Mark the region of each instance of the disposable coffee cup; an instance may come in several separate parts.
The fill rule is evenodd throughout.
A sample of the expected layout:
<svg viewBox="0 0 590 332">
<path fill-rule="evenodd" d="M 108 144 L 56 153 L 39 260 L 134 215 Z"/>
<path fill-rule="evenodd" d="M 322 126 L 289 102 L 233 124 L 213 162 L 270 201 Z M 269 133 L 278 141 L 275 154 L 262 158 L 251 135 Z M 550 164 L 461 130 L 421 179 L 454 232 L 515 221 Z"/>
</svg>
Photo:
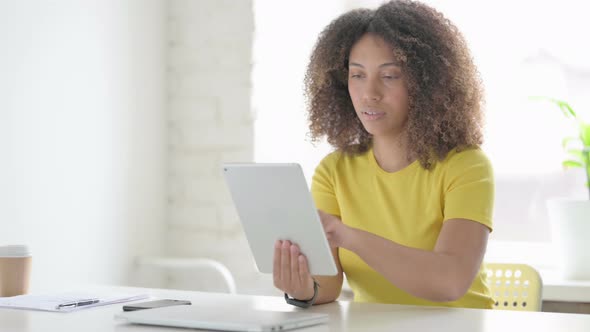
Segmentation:
<svg viewBox="0 0 590 332">
<path fill-rule="evenodd" d="M 7 297 L 21 295 L 28 293 L 29 289 L 31 271 L 32 259 L 31 253 L 29 249 L 26 245 L 9 245 L 5 246 L 0 246 L 0 297 Z"/>
</svg>

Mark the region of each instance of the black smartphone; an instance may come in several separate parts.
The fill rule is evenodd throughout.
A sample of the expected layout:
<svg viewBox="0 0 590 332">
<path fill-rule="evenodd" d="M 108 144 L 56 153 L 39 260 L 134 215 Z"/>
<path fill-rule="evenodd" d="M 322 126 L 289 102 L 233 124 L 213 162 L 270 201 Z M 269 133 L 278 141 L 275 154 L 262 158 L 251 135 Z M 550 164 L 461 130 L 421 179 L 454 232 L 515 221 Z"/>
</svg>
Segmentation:
<svg viewBox="0 0 590 332">
<path fill-rule="evenodd" d="M 137 303 L 125 305 L 123 307 L 123 311 L 131 311 L 147 309 L 179 305 L 191 305 L 191 302 L 186 300 L 161 299 L 163 300 L 159 300 L 149 301 Z"/>
</svg>

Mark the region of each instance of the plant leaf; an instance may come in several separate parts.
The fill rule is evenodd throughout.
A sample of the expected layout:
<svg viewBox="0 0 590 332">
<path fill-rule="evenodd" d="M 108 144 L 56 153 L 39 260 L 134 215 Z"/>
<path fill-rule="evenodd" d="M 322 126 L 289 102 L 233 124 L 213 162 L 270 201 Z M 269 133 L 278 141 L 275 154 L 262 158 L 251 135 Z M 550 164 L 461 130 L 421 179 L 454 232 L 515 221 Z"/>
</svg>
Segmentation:
<svg viewBox="0 0 590 332">
<path fill-rule="evenodd" d="M 579 167 L 583 167 L 583 165 L 581 162 L 573 160 L 565 160 L 567 161 L 563 161 L 562 165 L 564 166 L 562 167 L 568 168 Z"/>
<path fill-rule="evenodd" d="M 554 100 L 560 108 L 565 115 L 568 116 L 568 114 L 572 116 L 573 118 L 577 118 L 577 116 L 573 109 L 572 108 L 567 102 L 559 100 Z"/>
<path fill-rule="evenodd" d="M 590 123 L 586 123 L 580 122 L 580 138 L 585 148 L 590 148 Z"/>
<path fill-rule="evenodd" d="M 584 156 L 581 149 L 569 149 L 565 151 L 571 156 L 575 158 L 576 161 L 583 163 L 584 161 Z"/>
<path fill-rule="evenodd" d="M 543 96 L 533 96 L 528 98 L 535 100 L 539 100 L 548 101 L 554 104 L 559 107 L 563 114 L 567 117 L 572 117 L 577 120 L 577 115 L 571 106 L 566 102 L 562 100 L 557 99 Z"/>
</svg>

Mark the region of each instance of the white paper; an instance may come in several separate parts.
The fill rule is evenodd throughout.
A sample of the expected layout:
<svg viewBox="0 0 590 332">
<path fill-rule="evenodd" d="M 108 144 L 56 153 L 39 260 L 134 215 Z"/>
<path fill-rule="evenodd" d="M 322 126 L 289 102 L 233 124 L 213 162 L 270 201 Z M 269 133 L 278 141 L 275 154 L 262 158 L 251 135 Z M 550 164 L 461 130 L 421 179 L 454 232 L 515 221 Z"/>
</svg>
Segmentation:
<svg viewBox="0 0 590 332">
<path fill-rule="evenodd" d="M 70 312 L 105 305 L 139 300 L 148 298 L 148 295 L 144 294 L 101 293 L 79 292 L 68 292 L 63 293 L 40 295 L 23 295 L 11 297 L 0 297 L 0 308 L 5 308 L 26 309 L 47 311 L 60 312 Z M 64 308 L 59 308 L 59 304 L 65 304 L 80 301 L 89 300 L 92 299 L 98 299 L 98 303 Z"/>
</svg>

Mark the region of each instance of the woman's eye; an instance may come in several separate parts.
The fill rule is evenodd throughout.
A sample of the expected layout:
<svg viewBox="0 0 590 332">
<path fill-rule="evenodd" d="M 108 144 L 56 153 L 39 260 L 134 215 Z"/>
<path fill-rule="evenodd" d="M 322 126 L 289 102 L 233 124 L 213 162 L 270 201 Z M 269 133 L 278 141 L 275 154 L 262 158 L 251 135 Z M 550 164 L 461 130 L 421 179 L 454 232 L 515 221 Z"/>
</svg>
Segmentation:
<svg viewBox="0 0 590 332">
<path fill-rule="evenodd" d="M 361 78 L 361 75 L 359 74 L 351 74 L 350 77 L 353 78 Z"/>
<path fill-rule="evenodd" d="M 381 76 L 385 79 L 397 79 L 400 77 L 396 75 L 383 75 L 385 76 Z"/>
</svg>

